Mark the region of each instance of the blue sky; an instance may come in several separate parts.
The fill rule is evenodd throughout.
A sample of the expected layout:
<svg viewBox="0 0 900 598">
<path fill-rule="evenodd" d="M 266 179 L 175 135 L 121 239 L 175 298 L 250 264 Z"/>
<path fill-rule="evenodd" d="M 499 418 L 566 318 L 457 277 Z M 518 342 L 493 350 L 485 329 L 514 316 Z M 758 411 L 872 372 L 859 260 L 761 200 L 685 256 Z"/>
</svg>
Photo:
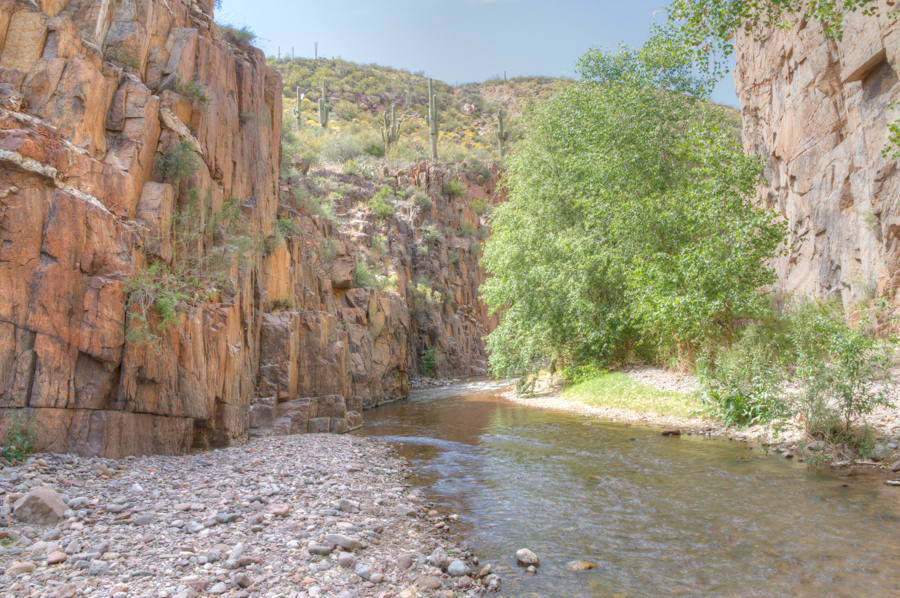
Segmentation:
<svg viewBox="0 0 900 598">
<path fill-rule="evenodd" d="M 282 54 L 290 53 L 292 45 L 297 56 L 313 57 L 315 41 L 319 43 L 320 56 L 339 57 L 356 62 L 381 64 L 425 74 L 451 84 L 485 80 L 497 74 L 517 75 L 573 76 L 576 59 L 592 46 L 615 48 L 619 42 L 639 46 L 647 37 L 654 19 L 663 20 L 665 0 L 449 0 L 334 0 L 302 1 L 223 0 L 222 10 L 217 11 L 217 20 L 237 25 L 248 25 L 259 37 L 256 44 L 270 55 L 275 55 L 280 45 Z M 733 106 L 738 105 L 730 75 L 714 92 L 714 101 Z"/>
</svg>

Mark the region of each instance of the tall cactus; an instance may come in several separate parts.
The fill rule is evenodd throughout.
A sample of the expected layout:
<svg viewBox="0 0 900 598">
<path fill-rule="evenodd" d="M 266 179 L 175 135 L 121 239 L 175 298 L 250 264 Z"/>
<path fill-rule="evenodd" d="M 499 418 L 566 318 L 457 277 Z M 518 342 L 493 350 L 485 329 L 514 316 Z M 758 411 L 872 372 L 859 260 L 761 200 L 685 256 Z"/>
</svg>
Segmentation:
<svg viewBox="0 0 900 598">
<path fill-rule="evenodd" d="M 409 110 L 411 109 L 411 82 L 408 82 L 408 84 L 407 89 L 405 93 L 406 109 Z"/>
<path fill-rule="evenodd" d="M 503 159 L 504 155 L 504 142 L 508 141 L 509 132 L 504 129 L 503 114 L 503 110 L 501 109 L 498 116 L 499 120 L 499 129 L 497 135 L 499 146 L 500 158 Z"/>
<path fill-rule="evenodd" d="M 428 123 L 431 142 L 432 154 L 432 159 L 436 162 L 438 157 L 437 152 L 437 144 L 439 133 L 439 114 L 437 100 L 437 96 L 433 90 L 433 79 L 429 79 L 428 89 L 429 103 L 429 111 L 426 117 L 426 123 Z"/>
<path fill-rule="evenodd" d="M 389 152 L 391 146 L 399 140 L 400 136 L 400 130 L 402 122 L 402 117 L 400 121 L 396 120 L 395 107 L 392 103 L 391 107 L 390 116 L 388 114 L 386 110 L 383 116 L 383 126 L 381 130 L 381 134 L 385 145 L 385 154 Z"/>
<path fill-rule="evenodd" d="M 295 118 L 297 122 L 297 128 L 298 130 L 302 128 L 301 103 L 301 95 L 299 85 L 296 89 L 297 99 L 297 103 L 296 107 L 292 109 L 292 114 Z"/>
<path fill-rule="evenodd" d="M 323 77 L 322 86 L 322 96 L 319 100 L 318 104 L 319 116 L 319 120 L 320 124 L 323 128 L 327 128 L 331 109 L 326 100 L 326 81 Z"/>
</svg>

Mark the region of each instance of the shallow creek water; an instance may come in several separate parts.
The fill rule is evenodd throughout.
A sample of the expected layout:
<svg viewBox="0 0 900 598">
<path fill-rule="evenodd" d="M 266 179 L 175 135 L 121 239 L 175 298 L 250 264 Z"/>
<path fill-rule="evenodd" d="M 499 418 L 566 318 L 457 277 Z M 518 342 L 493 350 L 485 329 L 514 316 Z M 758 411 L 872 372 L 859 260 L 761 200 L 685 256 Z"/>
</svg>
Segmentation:
<svg viewBox="0 0 900 598">
<path fill-rule="evenodd" d="M 711 596 L 900 596 L 900 489 L 889 487 L 879 477 L 808 473 L 803 465 L 766 457 L 761 449 L 725 440 L 696 437 L 664 438 L 657 429 L 623 425 L 523 407 L 499 397 L 500 387 L 487 381 L 414 392 L 410 399 L 367 412 L 364 433 L 392 443 L 411 463 L 415 479 L 443 513 L 458 513 L 462 519 L 453 532 L 472 543 L 481 560 L 501 569 L 503 597 Z M 526 575 L 515 565 L 514 552 L 524 546 L 536 552 L 542 561 L 537 575 Z M 598 564 L 596 570 L 569 572 L 565 563 L 582 558 Z"/>
</svg>

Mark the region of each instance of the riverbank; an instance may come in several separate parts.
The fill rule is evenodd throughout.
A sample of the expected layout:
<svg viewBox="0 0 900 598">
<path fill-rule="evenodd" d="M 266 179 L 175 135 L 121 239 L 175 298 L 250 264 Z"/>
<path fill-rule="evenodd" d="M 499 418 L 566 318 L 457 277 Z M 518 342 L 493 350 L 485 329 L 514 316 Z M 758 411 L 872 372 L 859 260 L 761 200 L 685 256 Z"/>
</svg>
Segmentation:
<svg viewBox="0 0 900 598">
<path fill-rule="evenodd" d="M 858 466 L 867 469 L 890 469 L 900 473 L 900 402 L 895 395 L 888 405 L 878 405 L 870 415 L 853 423 L 856 428 L 863 429 L 867 426 L 872 433 L 872 454 L 863 459 L 842 449 L 807 437 L 801 418 L 795 417 L 740 429 L 726 426 L 721 422 L 702 414 L 702 404 L 699 398 L 699 381 L 695 376 L 652 366 L 636 366 L 609 373 L 610 379 L 627 376 L 634 385 L 618 397 L 604 396 L 610 388 L 622 388 L 621 384 L 605 382 L 600 393 L 590 386 L 593 381 L 566 388 L 560 380 L 544 377 L 539 380 L 532 396 L 522 397 L 517 395 L 513 387 L 503 396 L 517 404 L 628 424 L 661 427 L 664 431 L 682 434 L 726 437 L 739 442 L 757 443 L 785 458 L 814 459 L 835 469 Z M 674 405 L 661 405 L 667 396 L 675 399 Z"/>
<path fill-rule="evenodd" d="M 478 558 L 445 538 L 457 517 L 432 511 L 422 494 L 407 483 L 408 464 L 387 444 L 361 436 L 301 435 L 262 439 L 244 446 L 177 457 L 127 458 L 119 461 L 52 454 L 33 455 L 24 463 L 4 467 L 0 476 L 0 499 L 4 503 L 0 527 L 0 584 L 10 596 L 191 598 L 214 595 L 297 598 L 332 597 L 415 598 L 419 596 L 479 596 L 500 582 Z M 49 486 L 60 494 L 68 506 L 62 522 L 51 527 L 20 521 L 9 512 L 18 497 L 39 486 Z"/>
</svg>

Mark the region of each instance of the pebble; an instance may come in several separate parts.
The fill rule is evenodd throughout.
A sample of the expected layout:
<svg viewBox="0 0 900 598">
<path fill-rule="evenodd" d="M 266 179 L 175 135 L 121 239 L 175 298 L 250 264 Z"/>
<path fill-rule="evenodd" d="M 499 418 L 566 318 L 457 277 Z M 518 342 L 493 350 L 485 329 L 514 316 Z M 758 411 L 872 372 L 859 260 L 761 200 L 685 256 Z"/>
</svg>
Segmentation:
<svg viewBox="0 0 900 598">
<path fill-rule="evenodd" d="M 577 560 L 567 563 L 566 567 L 570 570 L 575 571 L 585 571 L 596 568 L 596 564 L 590 561 L 584 560 Z"/>
<path fill-rule="evenodd" d="M 67 511 L 61 523 L 45 527 L 14 520 L 0 530 L 17 539 L 0 549 L 0 585 L 8 594 L 46 598 L 195 598 L 226 595 L 235 598 L 368 598 L 451 594 L 450 587 L 470 598 L 499 588 L 500 580 L 468 552 L 448 540 L 432 525 L 438 521 L 456 521 L 458 517 L 418 517 L 429 511 L 424 496 L 407 485 L 408 465 L 394 449 L 372 438 L 346 436 L 301 435 L 258 439 L 248 445 L 183 456 L 126 458 L 118 461 L 63 455 L 38 455 L 47 465 L 37 470 L 24 463 L 0 469 L 0 504 L 6 492 L 21 495 L 38 486 L 50 486 L 60 493 L 60 507 Z M 426 555 L 438 555 L 441 569 L 426 564 Z"/>
</svg>

